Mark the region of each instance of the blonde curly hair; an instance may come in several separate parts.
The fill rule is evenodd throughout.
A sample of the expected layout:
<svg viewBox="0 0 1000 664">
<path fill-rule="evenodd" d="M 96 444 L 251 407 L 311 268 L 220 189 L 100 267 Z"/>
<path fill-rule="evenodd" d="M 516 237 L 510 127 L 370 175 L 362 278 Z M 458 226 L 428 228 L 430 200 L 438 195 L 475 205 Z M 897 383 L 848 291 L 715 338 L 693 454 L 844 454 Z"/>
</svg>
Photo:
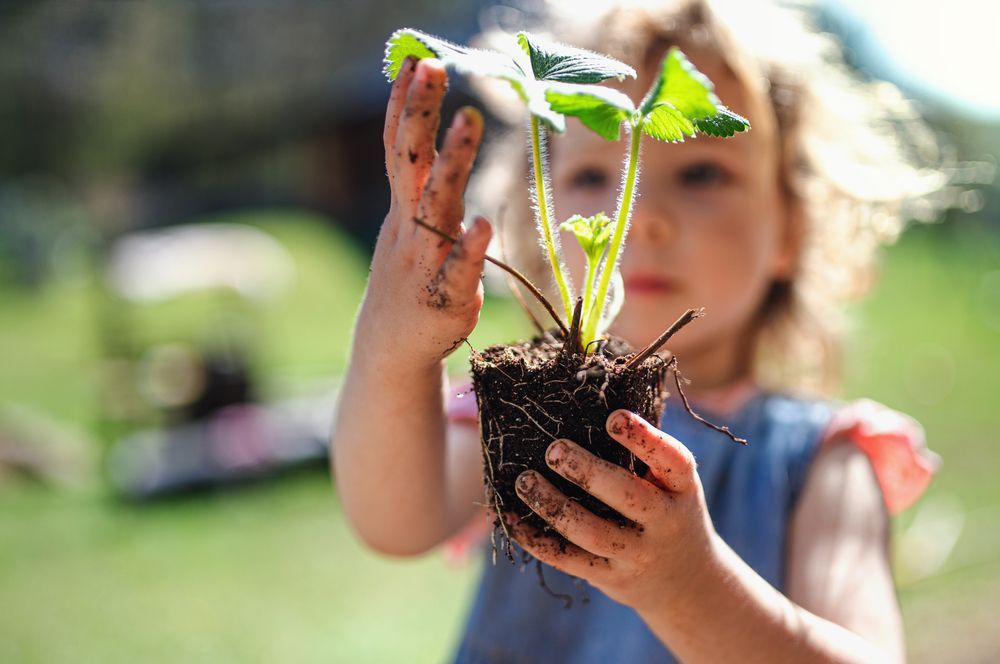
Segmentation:
<svg viewBox="0 0 1000 664">
<path fill-rule="evenodd" d="M 720 3 L 709 0 L 641 0 L 619 2 L 576 0 L 571 3 L 547 2 L 539 22 L 529 30 L 557 40 L 608 54 L 634 65 L 659 57 L 669 45 L 715 52 L 747 91 L 750 104 L 748 116 L 756 131 L 765 131 L 777 141 L 781 186 L 798 210 L 800 257 L 793 279 L 774 283 L 759 314 L 753 365 L 754 378 L 766 388 L 827 395 L 838 386 L 843 323 L 840 305 L 870 288 L 879 247 L 895 240 L 909 218 L 932 219 L 937 211 L 930 195 L 944 184 L 938 141 L 895 87 L 885 82 L 864 81 L 847 69 L 836 41 L 811 27 L 806 4 L 777 6 L 769 3 Z M 523 129 L 514 129 L 487 147 L 483 164 L 470 186 L 470 208 L 494 220 L 501 219 L 501 246 L 508 258 L 540 285 L 552 281 L 533 235 L 517 231 L 531 225 Z M 497 116 L 523 127 L 522 110 L 499 88 L 486 84 L 479 90 Z M 506 26 L 499 25 L 480 34 L 477 44 L 495 47 Z"/>
</svg>

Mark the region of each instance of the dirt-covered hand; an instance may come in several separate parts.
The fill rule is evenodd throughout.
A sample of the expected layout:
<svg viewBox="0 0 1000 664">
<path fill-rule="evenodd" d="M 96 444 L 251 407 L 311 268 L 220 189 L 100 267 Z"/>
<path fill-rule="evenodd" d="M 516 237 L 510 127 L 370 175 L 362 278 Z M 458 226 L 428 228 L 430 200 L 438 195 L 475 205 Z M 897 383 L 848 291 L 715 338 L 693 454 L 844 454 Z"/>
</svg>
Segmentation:
<svg viewBox="0 0 1000 664">
<path fill-rule="evenodd" d="M 392 348 L 394 356 L 404 361 L 437 362 L 456 347 L 474 328 L 482 305 L 483 291 L 480 279 L 491 229 L 487 221 L 478 217 L 469 229 L 463 232 L 464 192 L 482 135 L 483 119 L 479 112 L 469 106 L 457 112 L 445 136 L 440 153 L 435 148 L 442 100 L 447 87 L 447 77 L 441 62 L 430 58 L 418 61 L 410 58 L 404 64 L 392 87 L 386 114 L 384 140 L 387 173 L 391 191 L 391 204 L 376 243 L 370 278 L 360 316 L 359 329 L 365 329 L 364 342 L 383 348 Z M 460 240 L 453 244 L 416 224 L 416 218 Z"/>
<path fill-rule="evenodd" d="M 534 470 L 520 474 L 516 487 L 519 496 L 536 513 L 569 541 L 568 545 L 521 521 L 511 526 L 512 534 L 525 550 L 543 562 L 574 576 L 583 578 L 615 600 L 641 611 L 661 611 L 666 603 L 683 601 L 689 592 L 697 592 L 698 576 L 704 573 L 714 553 L 713 544 L 715 536 L 691 452 L 678 441 L 647 423 L 639 415 L 620 409 L 609 416 L 606 427 L 610 436 L 645 462 L 650 470 L 641 478 L 618 466 L 598 458 L 570 440 L 555 440 L 548 448 L 546 458 L 549 467 L 634 522 L 635 526 L 623 526 L 597 516 L 567 496 Z"/>
</svg>

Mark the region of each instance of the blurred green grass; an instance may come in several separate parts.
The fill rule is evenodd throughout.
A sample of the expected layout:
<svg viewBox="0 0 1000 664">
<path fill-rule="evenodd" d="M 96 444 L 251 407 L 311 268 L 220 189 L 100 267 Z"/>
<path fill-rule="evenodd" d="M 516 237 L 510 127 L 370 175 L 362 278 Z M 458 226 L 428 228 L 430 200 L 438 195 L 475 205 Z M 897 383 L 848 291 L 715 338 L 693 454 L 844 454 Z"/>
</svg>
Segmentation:
<svg viewBox="0 0 1000 664">
<path fill-rule="evenodd" d="M 476 564 L 451 570 L 437 553 L 415 561 L 388 561 L 363 550 L 352 536 L 323 472 L 301 472 L 270 483 L 143 507 L 119 504 L 101 489 L 57 490 L 22 482 L 0 485 L 0 661 L 428 661 L 442 661 L 452 649 L 476 574 Z M 882 279 L 871 299 L 857 309 L 848 362 L 848 396 L 869 396 L 913 415 L 925 425 L 932 448 L 943 455 L 946 465 L 922 505 L 947 505 L 965 524 L 947 561 L 932 573 L 901 578 L 901 593 L 913 661 L 975 659 L 1000 650 L 1000 636 L 990 629 L 1000 593 L 1000 546 L 995 525 L 1000 511 L 996 433 L 1000 420 L 1000 331 L 989 285 L 1000 265 L 1000 238 L 981 231 L 918 227 L 889 252 Z M 256 225 L 275 235 L 294 255 L 300 276 L 293 293 L 253 314 L 253 326 L 267 393 L 276 397 L 343 370 L 354 313 L 363 285 L 367 267 L 358 249 L 312 217 L 278 211 L 231 218 Z M 97 431 L 99 349 L 95 308 L 100 306 L 92 277 L 61 280 L 34 294 L 0 293 L 0 402 L 23 402 L 84 431 Z M 472 344 L 478 347 L 527 334 L 528 328 L 511 302 L 490 299 Z M 170 321 L 203 315 L 207 304 L 192 303 L 188 309 L 160 311 L 163 322 L 147 322 L 150 329 L 166 335 Z M 898 542 L 906 542 L 917 508 L 898 521 Z"/>
<path fill-rule="evenodd" d="M 848 394 L 874 398 L 917 418 L 925 428 L 929 446 L 941 455 L 944 464 L 921 503 L 896 520 L 895 556 L 898 562 L 925 553 L 939 544 L 924 539 L 947 539 L 949 531 L 958 529 L 958 538 L 946 561 L 931 574 L 909 578 L 901 574 L 900 595 L 906 621 L 907 639 L 913 661 L 991 661 L 1000 650 L 1000 636 L 993 627 L 1000 604 L 1000 449 L 997 445 L 1000 428 L 1000 240 L 994 228 L 933 226 L 912 228 L 897 246 L 890 248 L 881 278 L 872 296 L 857 309 L 847 358 Z M 908 538 L 907 529 L 923 512 L 925 533 Z"/>
<path fill-rule="evenodd" d="M 383 561 L 355 544 L 325 476 L 316 472 L 299 474 L 275 483 L 144 507 L 122 505 L 101 494 L 67 495 L 36 488 L 3 493 L 0 525 L 0 662 L 178 662 L 335 662 L 442 661 L 456 638 L 471 569 L 454 574 L 435 556 L 415 561 Z"/>
</svg>

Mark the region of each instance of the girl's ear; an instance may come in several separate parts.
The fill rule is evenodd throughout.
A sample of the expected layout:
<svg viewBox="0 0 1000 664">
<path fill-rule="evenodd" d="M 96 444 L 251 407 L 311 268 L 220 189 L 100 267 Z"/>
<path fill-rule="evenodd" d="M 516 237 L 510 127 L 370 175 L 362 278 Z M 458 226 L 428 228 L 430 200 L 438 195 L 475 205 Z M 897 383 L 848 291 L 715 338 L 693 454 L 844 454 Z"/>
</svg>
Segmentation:
<svg viewBox="0 0 1000 664">
<path fill-rule="evenodd" d="M 807 221 L 804 203 L 800 198 L 785 188 L 782 196 L 784 205 L 784 217 L 774 269 L 774 279 L 791 282 L 798 270 L 805 239 Z"/>
</svg>

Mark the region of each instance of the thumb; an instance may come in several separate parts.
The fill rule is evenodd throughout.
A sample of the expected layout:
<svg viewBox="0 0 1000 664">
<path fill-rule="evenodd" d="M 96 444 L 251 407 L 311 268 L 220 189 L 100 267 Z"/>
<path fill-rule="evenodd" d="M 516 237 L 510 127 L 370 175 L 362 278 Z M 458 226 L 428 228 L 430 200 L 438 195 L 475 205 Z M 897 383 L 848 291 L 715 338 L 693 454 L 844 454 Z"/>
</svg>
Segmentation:
<svg viewBox="0 0 1000 664">
<path fill-rule="evenodd" d="M 481 216 L 476 217 L 470 229 L 461 235 L 452 247 L 441 267 L 437 280 L 438 288 L 447 293 L 452 302 L 459 304 L 467 303 L 477 296 L 480 278 L 484 266 L 486 250 L 492 237 L 492 229 L 488 221 Z"/>
</svg>

